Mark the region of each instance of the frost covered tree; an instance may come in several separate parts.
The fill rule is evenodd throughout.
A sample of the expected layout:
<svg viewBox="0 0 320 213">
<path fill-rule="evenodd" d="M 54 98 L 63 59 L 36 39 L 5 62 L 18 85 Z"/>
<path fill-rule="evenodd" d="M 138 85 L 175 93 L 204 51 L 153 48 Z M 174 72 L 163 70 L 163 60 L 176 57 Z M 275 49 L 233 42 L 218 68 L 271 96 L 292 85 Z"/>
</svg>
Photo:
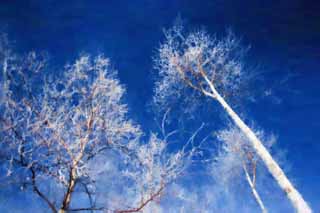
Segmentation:
<svg viewBox="0 0 320 213">
<path fill-rule="evenodd" d="M 237 180 L 244 174 L 246 180 L 251 190 L 253 196 L 255 200 L 259 206 L 262 212 L 268 212 L 263 201 L 256 188 L 256 182 L 258 165 L 260 160 L 256 154 L 251 146 L 249 145 L 247 137 L 237 127 L 231 126 L 226 129 L 220 131 L 216 133 L 218 140 L 222 143 L 218 153 L 212 166 L 212 174 L 217 181 L 221 182 L 226 185 L 228 185 Z M 265 135 L 264 132 L 260 130 L 261 131 L 255 131 L 255 134 L 259 136 L 259 138 L 264 138 L 265 145 L 269 150 L 275 142 L 275 136 L 271 135 L 268 139 Z"/>
<path fill-rule="evenodd" d="M 162 208 L 159 203 L 168 185 L 175 181 L 187 168 L 194 156 L 198 154 L 198 148 L 192 141 L 199 131 L 195 132 L 180 149 L 174 151 L 170 149 L 170 138 L 176 131 L 166 132 L 165 124 L 166 113 L 162 121 L 161 129 L 162 137 L 158 137 L 155 133 L 151 133 L 148 140 L 144 140 L 139 126 L 133 123 L 127 116 L 128 107 L 122 101 L 125 90 L 118 80 L 116 71 L 111 68 L 108 59 L 101 55 L 96 57 L 85 55 L 80 56 L 74 63 L 67 65 L 61 70 L 50 73 L 51 70 L 47 64 L 47 57 L 32 52 L 24 56 L 19 56 L 12 53 L 8 47 L 7 39 L 0 41 L 1 66 L 0 139 L 0 156 L 1 184 L 19 186 L 24 191 L 34 193 L 40 201 L 53 212 L 93 211 L 115 212 L 119 213 L 147 211 L 151 208 Z"/>
<path fill-rule="evenodd" d="M 173 151 L 172 145 L 174 135 L 179 132 L 176 130 L 168 131 L 166 124 L 169 111 L 164 114 L 160 127 L 161 137 L 154 133 L 151 133 L 148 141 L 135 148 L 135 158 L 131 158 L 131 163 L 125 165 L 125 171 L 123 176 L 127 180 L 120 180 L 118 184 L 120 184 L 125 187 L 127 192 L 123 195 L 121 199 L 110 205 L 116 205 L 112 208 L 118 210 L 114 211 L 118 213 L 141 212 L 162 212 L 163 205 L 161 201 L 163 196 L 164 198 L 171 200 L 177 199 L 166 192 L 172 187 L 172 186 L 184 173 L 188 173 L 188 169 L 191 164 L 200 163 L 196 158 L 203 156 L 202 155 L 202 146 L 205 142 L 206 138 L 203 139 L 201 143 L 195 144 L 195 137 L 199 136 L 200 133 L 203 128 L 203 124 L 195 131 L 186 137 L 186 141 L 183 143 L 179 142 L 181 145 Z M 119 205 L 124 207 L 120 208 L 116 206 L 120 206 Z M 128 206 L 127 209 L 123 206 Z"/>
<path fill-rule="evenodd" d="M 108 59 L 102 56 L 92 58 L 87 55 L 83 55 L 73 64 L 65 66 L 62 76 L 57 78 L 45 71 L 45 60 L 33 52 L 24 57 L 19 57 L 3 50 L 2 61 L 3 91 L 0 109 L 1 113 L 0 119 L 1 123 L 0 135 L 1 141 L 1 169 L 6 171 L 6 177 L 1 177 L 13 182 L 18 181 L 26 190 L 30 188 L 35 193 L 48 205 L 53 212 L 59 212 L 103 209 L 103 207 L 97 207 L 93 201 L 95 181 L 89 166 L 92 161 L 106 150 L 112 149 L 124 153 L 129 154 L 130 147 L 134 146 L 141 133 L 139 127 L 131 122 L 126 116 L 127 108 L 122 102 L 122 97 L 125 90 L 120 84 L 116 77 L 116 72 L 110 68 Z M 85 206 L 77 208 L 72 208 L 72 203 L 78 192 L 87 194 L 89 206 Z M 55 197 L 49 197 L 45 191 L 47 183 L 55 183 L 57 187 Z"/>
<path fill-rule="evenodd" d="M 270 154 L 258 137 L 230 106 L 226 101 L 226 97 L 231 96 L 240 96 L 239 89 L 242 80 L 246 75 L 243 66 L 242 59 L 244 51 L 240 44 L 239 40 L 230 32 L 224 39 L 218 39 L 209 35 L 203 30 L 186 33 L 181 24 L 177 24 L 170 29 L 165 31 L 165 41 L 160 45 L 159 54 L 155 59 L 155 67 L 159 71 L 160 79 L 156 84 L 154 101 L 161 106 L 168 106 L 168 101 L 182 96 L 192 102 L 183 108 L 191 107 L 195 100 L 191 93 L 183 94 L 186 88 L 193 90 L 193 94 L 202 95 L 218 102 L 223 108 L 247 138 L 250 145 L 262 161 L 289 199 L 294 207 L 299 212 L 311 212 L 310 208 L 301 195 L 296 189 Z"/>
<path fill-rule="evenodd" d="M 166 196 L 166 189 L 184 172 L 192 161 L 192 158 L 199 153 L 198 148 L 196 147 L 188 147 L 188 143 L 176 152 L 168 151 L 168 142 L 160 139 L 156 135 L 151 134 L 149 142 L 139 147 L 136 164 L 132 166 L 127 166 L 126 169 L 125 177 L 127 177 L 127 181 L 121 181 L 127 188 L 127 193 L 125 197 L 123 197 L 122 206 L 130 206 L 127 208 L 119 209 L 114 212 L 120 213 L 139 212 L 144 211 L 148 212 L 152 211 L 149 207 L 153 205 L 153 209 L 161 209 L 161 197 Z"/>
</svg>

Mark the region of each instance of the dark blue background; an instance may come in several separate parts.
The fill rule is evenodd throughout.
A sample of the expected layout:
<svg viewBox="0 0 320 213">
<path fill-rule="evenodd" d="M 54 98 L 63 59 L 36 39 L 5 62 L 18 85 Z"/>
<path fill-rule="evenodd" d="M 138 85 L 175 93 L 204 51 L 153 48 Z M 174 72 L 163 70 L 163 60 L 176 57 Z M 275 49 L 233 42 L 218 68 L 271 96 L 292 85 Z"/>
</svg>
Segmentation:
<svg viewBox="0 0 320 213">
<path fill-rule="evenodd" d="M 299 0 L 284 1 L 241 0 L 235 1 L 228 0 L 196 1 L 150 0 L 84 1 L 80 0 L 74 1 L 27 1 L 1 0 L 0 5 L 0 25 L 3 31 L 7 32 L 10 40 L 16 41 L 15 47 L 20 51 L 35 50 L 44 50 L 49 52 L 52 66 L 66 63 L 75 59 L 82 51 L 92 53 L 102 53 L 111 58 L 113 66 L 119 70 L 120 79 L 127 86 L 129 103 L 133 116 L 147 129 L 152 120 L 146 109 L 146 104 L 151 100 L 153 83 L 151 58 L 154 54 L 159 43 L 163 39 L 162 28 L 170 26 L 179 13 L 192 26 L 205 26 L 209 32 L 220 34 L 230 27 L 243 38 L 244 44 L 250 44 L 249 61 L 253 64 L 259 64 L 260 71 L 265 73 L 265 85 L 272 85 L 274 94 L 278 98 L 263 100 L 259 102 L 248 104 L 247 112 L 256 122 L 260 126 L 279 135 L 279 148 L 288 151 L 287 158 L 292 167 L 288 175 L 297 186 L 305 198 L 315 210 L 320 210 L 320 139 L 319 135 L 320 127 L 320 81 L 320 74 L 319 70 L 320 60 L 320 3 L 316 1 Z M 290 73 L 290 77 L 287 81 L 283 81 Z"/>
</svg>

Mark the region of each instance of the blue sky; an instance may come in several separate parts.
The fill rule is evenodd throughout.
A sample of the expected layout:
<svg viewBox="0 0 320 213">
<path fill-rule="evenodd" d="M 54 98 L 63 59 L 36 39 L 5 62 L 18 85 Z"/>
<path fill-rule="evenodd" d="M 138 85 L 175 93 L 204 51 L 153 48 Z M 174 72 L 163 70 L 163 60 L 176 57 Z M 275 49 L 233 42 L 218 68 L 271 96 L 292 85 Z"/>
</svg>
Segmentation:
<svg viewBox="0 0 320 213">
<path fill-rule="evenodd" d="M 191 27 L 204 27 L 211 33 L 223 34 L 229 27 L 244 40 L 242 42 L 251 46 L 248 57 L 248 63 L 258 68 L 264 77 L 265 87 L 271 87 L 273 96 L 246 105 L 246 113 L 261 127 L 278 135 L 278 148 L 287 151 L 287 161 L 291 166 L 289 176 L 303 195 L 315 210 L 320 210 L 320 165 L 319 161 L 320 149 L 319 141 L 320 117 L 320 74 L 319 70 L 320 60 L 320 2 L 309 0 L 276 1 L 248 0 L 237 1 L 225 0 L 172 1 L 167 0 L 95 1 L 16 1 L 12 0 L 0 2 L 0 23 L 2 30 L 8 33 L 9 39 L 15 41 L 15 47 L 21 51 L 36 50 L 47 51 L 50 55 L 52 65 L 64 64 L 78 56 L 79 52 L 102 53 L 111 58 L 112 63 L 119 72 L 120 81 L 127 86 L 127 96 L 132 115 L 146 130 L 153 121 L 145 106 L 151 100 L 154 77 L 152 71 L 152 58 L 163 37 L 162 28 L 170 26 L 179 13 Z"/>
</svg>

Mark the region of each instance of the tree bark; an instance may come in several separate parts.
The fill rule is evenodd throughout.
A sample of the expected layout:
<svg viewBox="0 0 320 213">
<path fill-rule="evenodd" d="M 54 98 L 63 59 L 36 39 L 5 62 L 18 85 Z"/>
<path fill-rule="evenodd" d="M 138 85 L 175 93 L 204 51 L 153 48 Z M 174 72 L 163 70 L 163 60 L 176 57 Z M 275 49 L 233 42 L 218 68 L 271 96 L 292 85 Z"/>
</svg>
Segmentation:
<svg viewBox="0 0 320 213">
<path fill-rule="evenodd" d="M 215 88 L 211 81 L 205 76 L 204 77 L 210 88 L 212 94 L 204 93 L 217 100 L 227 112 L 232 119 L 235 123 L 243 132 L 250 141 L 252 146 L 258 155 L 262 160 L 269 171 L 275 179 L 279 185 L 281 189 L 285 192 L 287 196 L 298 213 L 311 213 L 312 211 L 308 204 L 305 201 L 302 196 L 295 188 L 286 176 L 275 160 L 272 157 L 261 141 L 257 137 L 254 133 L 241 119 L 233 110 Z"/>
<path fill-rule="evenodd" d="M 70 171 L 70 174 L 68 186 L 66 194 L 65 193 L 63 201 L 62 206 L 59 210 L 59 213 L 66 213 L 69 208 L 71 200 L 72 193 L 73 193 L 76 182 L 76 172 L 74 168 L 73 167 Z"/>
</svg>

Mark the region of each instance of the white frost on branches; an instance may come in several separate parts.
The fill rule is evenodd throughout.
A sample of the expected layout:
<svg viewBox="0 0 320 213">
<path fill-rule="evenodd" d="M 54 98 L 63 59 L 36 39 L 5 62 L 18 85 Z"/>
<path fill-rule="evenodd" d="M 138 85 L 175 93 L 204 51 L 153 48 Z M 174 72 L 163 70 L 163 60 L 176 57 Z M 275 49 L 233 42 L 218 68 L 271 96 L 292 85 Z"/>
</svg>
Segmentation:
<svg viewBox="0 0 320 213">
<path fill-rule="evenodd" d="M 1 54 L 2 97 L 0 105 L 0 148 L 1 170 L 5 172 L 0 178 L 9 183 L 17 184 L 24 190 L 32 190 L 52 212 L 84 211 L 129 212 L 149 211 L 151 209 L 161 209 L 159 202 L 165 191 L 166 187 L 178 178 L 198 153 L 197 147 L 192 143 L 193 137 L 180 149 L 174 152 L 168 148 L 170 134 L 161 139 L 152 133 L 146 142 L 140 137 L 142 133 L 138 125 L 134 124 L 127 116 L 128 108 L 123 102 L 125 90 L 118 80 L 116 71 L 111 69 L 109 59 L 101 55 L 94 57 L 87 55 L 81 55 L 74 63 L 66 65 L 63 69 L 58 72 L 53 70 L 47 65 L 45 56 L 32 52 L 24 56 L 15 55 L 6 47 L 1 47 Z M 51 193 L 49 187 L 53 189 Z"/>
<path fill-rule="evenodd" d="M 222 143 L 218 154 L 215 158 L 215 161 L 213 167 L 213 175 L 217 175 L 217 177 L 221 183 L 229 184 L 240 176 L 242 172 L 244 164 L 248 165 L 253 166 L 258 163 L 259 159 L 255 152 L 253 148 L 249 146 L 248 140 L 241 130 L 233 126 L 231 126 L 226 129 L 220 131 L 216 133 L 217 139 Z M 265 139 L 265 145 L 269 150 L 273 144 L 274 145 L 276 141 L 276 137 L 273 135 L 266 137 L 266 134 L 261 130 L 255 132 L 261 138 Z"/>
<path fill-rule="evenodd" d="M 244 49 L 242 49 L 234 35 L 229 33 L 225 38 L 220 40 L 210 37 L 206 32 L 202 31 L 192 32 L 186 35 L 184 34 L 181 26 L 175 27 L 166 32 L 166 39 L 159 49 L 159 54 L 155 61 L 156 67 L 159 71 L 160 78 L 156 84 L 154 102 L 161 108 L 167 108 L 177 97 L 190 103 L 189 105 L 183 104 L 184 110 L 194 107 L 196 98 L 191 94 L 197 94 L 212 100 L 217 101 L 230 117 L 237 126 L 245 134 L 249 144 L 261 159 L 286 195 L 294 207 L 299 212 L 313 212 L 301 195 L 290 181 L 258 137 L 250 128 L 239 116 L 226 101 L 227 96 L 243 95 L 239 92 L 242 81 L 247 76 L 243 72 L 243 62 L 242 58 Z M 194 93 L 187 93 L 181 88 L 188 88 Z"/>
<path fill-rule="evenodd" d="M 120 184 L 127 189 L 127 194 L 122 195 L 122 197 L 117 199 L 119 200 L 111 204 L 115 210 L 121 203 L 123 207 L 115 211 L 119 213 L 134 212 L 138 212 L 144 210 L 149 213 L 151 207 L 155 211 L 160 211 L 162 206 L 161 203 L 161 199 L 164 195 L 168 200 L 167 188 L 181 176 L 192 162 L 193 158 L 199 155 L 201 151 L 198 146 L 193 145 L 192 136 L 177 152 L 170 151 L 168 137 L 163 137 L 166 139 L 160 139 L 156 134 L 152 133 L 147 143 L 143 144 L 136 148 L 136 158 L 131 158 L 131 163 L 125 165 L 124 177 L 128 177 L 126 181 L 121 181 L 117 184 Z"/>
<path fill-rule="evenodd" d="M 231 127 L 220 131 L 216 134 L 218 140 L 222 142 L 221 148 L 212 166 L 212 175 L 218 184 L 222 186 L 226 192 L 231 188 L 235 188 L 237 184 L 241 183 L 244 179 L 247 181 L 253 195 L 262 212 L 267 212 L 267 211 L 256 189 L 256 179 L 259 174 L 259 158 L 256 154 L 253 148 L 249 146 L 248 140 L 241 130 L 235 127 Z M 259 135 L 259 138 L 264 138 L 266 142 L 265 146 L 266 146 L 269 150 L 276 140 L 274 134 L 267 138 L 264 133 L 265 132 L 261 131 L 256 131 L 256 134 Z"/>
<path fill-rule="evenodd" d="M 116 72 L 110 68 L 109 60 L 102 55 L 93 58 L 88 55 L 83 55 L 72 64 L 65 67 L 60 78 L 56 78 L 46 68 L 45 58 L 33 52 L 24 57 L 10 54 L 4 54 L 2 60 L 3 96 L 0 108 L 1 112 L 1 127 L 0 131 L 1 143 L 1 159 L 8 163 L 1 165 L 8 169 L 7 176 L 16 175 L 22 177 L 23 184 L 29 186 L 48 204 L 52 211 L 58 211 L 63 212 L 69 209 L 74 190 L 78 187 L 84 186 L 83 190 L 91 197 L 94 193 L 87 189 L 96 181 L 89 174 L 88 163 L 98 155 L 109 149 L 117 150 L 123 153 L 127 153 L 131 145 L 137 143 L 141 132 L 138 126 L 128 119 L 126 115 L 128 110 L 122 99 L 125 90 L 116 77 Z M 64 190 L 62 202 L 54 202 L 41 191 L 40 182 L 45 179 L 56 182 Z M 88 208 L 95 208 L 92 203 Z"/>
<path fill-rule="evenodd" d="M 201 76 L 201 70 L 206 70 L 206 73 L 215 84 L 216 88 L 225 95 L 235 95 L 240 88 L 241 82 L 245 77 L 243 74 L 243 65 L 240 59 L 243 57 L 245 49 L 241 47 L 240 42 L 230 30 L 226 37 L 220 40 L 215 37 L 210 36 L 206 31 L 200 30 L 189 33 L 187 33 L 179 23 L 170 29 L 165 31 L 165 40 L 160 47 L 158 56 L 154 58 L 155 67 L 159 72 L 160 79 L 156 82 L 154 101 L 157 104 L 165 108 L 168 106 L 168 102 L 172 102 L 172 97 L 176 98 L 181 96 L 185 88 L 190 86 L 198 92 L 207 89 L 207 83 Z M 195 103 L 197 92 L 192 95 L 192 91 L 188 91 L 187 99 L 191 103 Z M 193 104 L 189 104 L 189 109 Z"/>
</svg>

